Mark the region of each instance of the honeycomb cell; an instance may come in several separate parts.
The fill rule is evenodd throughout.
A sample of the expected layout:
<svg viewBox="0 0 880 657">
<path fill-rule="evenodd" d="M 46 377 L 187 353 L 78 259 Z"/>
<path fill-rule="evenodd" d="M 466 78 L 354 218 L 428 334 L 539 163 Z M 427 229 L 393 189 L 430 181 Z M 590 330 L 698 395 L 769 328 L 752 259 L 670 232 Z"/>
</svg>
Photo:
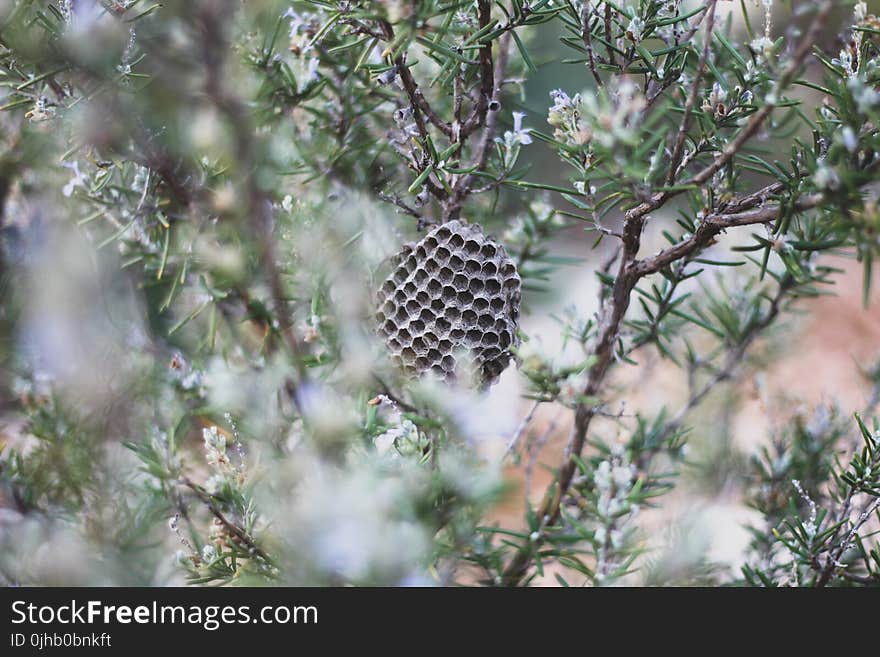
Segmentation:
<svg viewBox="0 0 880 657">
<path fill-rule="evenodd" d="M 499 344 L 499 335 L 495 333 L 490 331 L 483 334 L 482 336 L 481 343 L 485 346 L 493 346 Z"/>
<path fill-rule="evenodd" d="M 465 263 L 464 268 L 466 273 L 473 277 L 472 280 L 481 280 L 478 275 L 481 273 L 482 268 L 481 261 L 474 259 L 470 259 Z"/>
<path fill-rule="evenodd" d="M 399 363 L 408 374 L 419 375 L 432 370 L 449 382 L 464 374 L 456 371 L 459 350 L 479 367 L 474 380 L 468 382 L 482 387 L 491 384 L 511 361 L 510 348 L 514 345 L 521 292 L 521 283 L 515 265 L 501 245 L 485 236 L 480 225 L 451 221 L 433 229 L 418 243 L 401 251 L 392 261 L 392 269 L 377 293 L 376 330 L 385 341 L 393 361 Z"/>
</svg>

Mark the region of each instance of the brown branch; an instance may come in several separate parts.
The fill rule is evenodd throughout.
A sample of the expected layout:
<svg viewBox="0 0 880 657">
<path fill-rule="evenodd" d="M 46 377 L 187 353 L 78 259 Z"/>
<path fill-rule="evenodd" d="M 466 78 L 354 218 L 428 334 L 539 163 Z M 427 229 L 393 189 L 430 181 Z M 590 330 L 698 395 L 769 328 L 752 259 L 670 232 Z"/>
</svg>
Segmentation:
<svg viewBox="0 0 880 657">
<path fill-rule="evenodd" d="M 595 81 L 598 88 L 602 88 L 604 83 L 596 68 L 596 60 L 592 40 L 592 32 L 589 24 L 593 11 L 591 4 L 585 2 L 581 11 L 581 37 L 588 54 L 588 67 Z"/>
<path fill-rule="evenodd" d="M 491 41 L 486 41 L 479 51 L 480 86 L 479 95 L 471 113 L 461 130 L 461 139 L 465 138 L 484 124 L 489 104 L 493 97 L 495 89 L 495 80 Z M 477 0 L 479 30 L 483 30 L 489 26 L 491 18 L 491 0 Z"/>
<path fill-rule="evenodd" d="M 400 54 L 393 60 L 405 92 L 408 98 L 419 131 L 424 139 L 427 135 L 427 127 L 422 116 L 426 117 L 430 123 L 448 137 L 452 138 L 452 126 L 438 115 L 429 104 L 407 65 L 404 54 Z M 379 22 L 383 34 L 386 41 L 393 42 L 395 35 L 392 25 L 386 19 Z"/>
<path fill-rule="evenodd" d="M 712 38 L 714 30 L 717 0 L 710 0 L 707 11 L 702 16 L 708 16 L 706 23 L 706 33 L 704 46 L 688 98 L 685 105 L 683 118 L 675 141 L 666 182 L 667 186 L 672 185 L 676 177 L 690 125 L 694 109 L 701 91 L 702 80 L 706 70 L 711 49 Z"/>
<path fill-rule="evenodd" d="M 234 523 L 228 520 L 215 503 L 213 496 L 186 476 L 181 476 L 180 482 L 194 492 L 199 499 L 208 509 L 211 513 L 223 526 L 226 530 L 247 547 L 249 552 L 258 557 L 267 563 L 272 564 L 273 562 L 263 550 L 259 548 L 250 536 L 241 528 Z"/>
<path fill-rule="evenodd" d="M 708 181 L 737 155 L 751 138 L 757 133 L 779 102 L 777 97 L 763 106 L 753 114 L 745 127 L 723 150 L 714 161 L 685 182 L 682 187 L 675 190 L 658 192 L 649 199 L 628 210 L 625 215 L 627 220 L 645 216 L 661 207 L 669 200 L 691 186 L 700 186 Z M 798 47 L 776 86 L 777 94 L 789 85 L 800 70 L 814 43 L 819 37 L 833 6 L 833 2 L 826 0 L 820 7 L 805 37 Z"/>
</svg>

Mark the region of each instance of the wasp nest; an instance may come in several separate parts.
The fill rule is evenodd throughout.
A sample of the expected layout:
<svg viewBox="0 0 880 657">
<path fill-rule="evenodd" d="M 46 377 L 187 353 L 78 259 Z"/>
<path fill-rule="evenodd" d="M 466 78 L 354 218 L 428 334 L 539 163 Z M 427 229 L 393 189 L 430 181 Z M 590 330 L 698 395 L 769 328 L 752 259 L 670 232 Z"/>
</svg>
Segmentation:
<svg viewBox="0 0 880 657">
<path fill-rule="evenodd" d="M 494 383 L 511 359 L 510 348 L 515 342 L 521 292 L 521 282 L 515 265 L 502 246 L 487 238 L 478 225 L 450 221 L 431 230 L 421 241 L 398 254 L 395 269 L 382 285 L 378 295 L 378 314 L 379 328 L 395 361 L 407 372 L 418 375 L 430 370 L 448 381 L 459 379 L 466 370 L 475 374 L 477 384 L 484 386 Z"/>
</svg>

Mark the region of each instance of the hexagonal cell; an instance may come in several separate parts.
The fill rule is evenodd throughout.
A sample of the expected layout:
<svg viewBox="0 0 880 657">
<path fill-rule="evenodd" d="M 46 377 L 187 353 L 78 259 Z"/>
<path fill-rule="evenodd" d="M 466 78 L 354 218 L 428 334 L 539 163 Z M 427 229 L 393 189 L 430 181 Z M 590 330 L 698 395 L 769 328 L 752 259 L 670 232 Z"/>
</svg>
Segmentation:
<svg viewBox="0 0 880 657">
<path fill-rule="evenodd" d="M 403 268 L 407 270 L 410 273 L 417 268 L 418 262 L 414 255 L 410 255 L 407 259 L 403 264 Z"/>
<path fill-rule="evenodd" d="M 453 280 L 453 286 L 460 291 L 466 290 L 469 282 L 468 278 L 462 274 L 456 274 Z"/>
<path fill-rule="evenodd" d="M 419 315 L 419 319 L 427 324 L 434 321 L 435 317 L 435 313 L 429 308 L 423 308 Z"/>
<path fill-rule="evenodd" d="M 433 257 L 440 263 L 445 263 L 449 259 L 451 255 L 451 251 L 445 247 L 441 246 L 436 249 Z"/>
<path fill-rule="evenodd" d="M 416 359 L 416 365 L 419 370 L 425 370 L 431 365 L 431 361 L 425 356 L 421 356 Z"/>
<path fill-rule="evenodd" d="M 421 333 L 425 330 L 425 326 L 424 322 L 418 319 L 412 320 L 409 325 L 409 330 L 413 335 L 417 335 Z"/>
<path fill-rule="evenodd" d="M 458 293 L 457 297 L 459 305 L 462 307 L 470 305 L 474 300 L 473 296 L 469 291 L 463 291 Z"/>
<path fill-rule="evenodd" d="M 492 328 L 494 324 L 494 319 L 491 315 L 487 314 L 483 314 L 478 317 L 477 324 L 480 328 L 484 330 L 488 330 Z"/>
<path fill-rule="evenodd" d="M 394 300 L 399 304 L 404 303 L 407 297 L 406 293 L 402 289 L 398 289 L 394 295 Z"/>
<path fill-rule="evenodd" d="M 403 344 L 409 344 L 411 340 L 411 335 L 408 329 L 402 328 L 397 331 L 397 339 Z"/>
<path fill-rule="evenodd" d="M 430 297 L 435 298 L 439 296 L 442 289 L 442 285 L 439 281 L 435 279 L 430 279 L 425 288 Z"/>
<path fill-rule="evenodd" d="M 448 283 L 452 281 L 454 276 L 454 273 L 452 269 L 448 267 L 442 267 L 439 271 L 437 276 L 439 280 L 443 283 Z"/>
<path fill-rule="evenodd" d="M 475 325 L 477 321 L 478 315 L 473 309 L 467 309 L 462 312 L 461 319 L 463 323 L 467 326 Z"/>
<path fill-rule="evenodd" d="M 402 346 L 400 342 L 396 339 L 394 338 L 390 338 L 388 342 L 388 344 L 391 348 L 391 349 L 396 351 L 400 349 Z"/>
<path fill-rule="evenodd" d="M 461 235 L 457 234 L 452 234 L 449 238 L 448 242 L 451 247 L 458 249 L 462 247 L 464 243 L 464 239 Z"/>
<path fill-rule="evenodd" d="M 519 281 L 514 278 L 510 278 L 505 280 L 503 284 L 503 289 L 512 291 L 519 288 Z"/>
<path fill-rule="evenodd" d="M 489 306 L 489 302 L 486 298 L 482 297 L 476 297 L 473 302 L 472 306 L 477 312 L 481 312 L 487 310 Z"/>
<path fill-rule="evenodd" d="M 418 247 L 414 254 L 418 262 L 423 262 L 427 257 L 428 253 L 424 244 Z"/>
<path fill-rule="evenodd" d="M 396 287 L 394 281 L 388 280 L 382 285 L 381 292 L 386 296 L 390 296 L 394 291 Z"/>
<path fill-rule="evenodd" d="M 503 331 L 507 330 L 508 326 L 508 322 L 501 318 L 497 318 L 494 324 L 494 328 L 498 331 Z"/>
<path fill-rule="evenodd" d="M 452 326 L 451 322 L 443 317 L 438 317 L 435 322 L 436 329 L 441 333 L 447 332 Z"/>
<path fill-rule="evenodd" d="M 476 241 L 472 239 L 468 239 L 463 245 L 464 251 L 470 255 L 476 255 L 480 250 L 480 244 Z"/>
<path fill-rule="evenodd" d="M 457 295 L 457 291 L 451 285 L 447 285 L 442 288 L 441 297 L 440 297 L 442 301 L 447 303 L 452 301 Z"/>
<path fill-rule="evenodd" d="M 429 359 L 434 363 L 438 363 L 442 360 L 442 355 L 440 351 L 436 349 L 430 349 L 427 354 Z"/>
<path fill-rule="evenodd" d="M 412 342 L 412 348 L 418 353 L 423 353 L 427 350 L 427 346 L 424 341 L 423 337 L 415 337 Z"/>
<path fill-rule="evenodd" d="M 409 275 L 410 272 L 404 267 L 398 267 L 394 274 L 393 279 L 395 283 L 399 285 L 403 283 Z"/>
<path fill-rule="evenodd" d="M 499 281 L 495 279 L 486 280 L 485 285 L 486 292 L 491 295 L 498 294 L 501 290 L 501 285 Z"/>
<path fill-rule="evenodd" d="M 417 357 L 416 353 L 412 348 L 406 347 L 401 352 L 401 357 L 404 362 L 409 363 L 414 362 Z"/>
<path fill-rule="evenodd" d="M 516 275 L 516 270 L 515 265 L 511 262 L 505 262 L 501 267 L 501 273 L 502 277 L 506 278 Z"/>
<path fill-rule="evenodd" d="M 453 347 L 453 342 L 448 339 L 444 339 L 439 341 L 438 348 L 443 352 L 448 354 L 452 351 Z"/>
<path fill-rule="evenodd" d="M 424 269 L 427 273 L 432 275 L 437 273 L 440 267 L 440 266 L 436 260 L 432 258 L 428 258 L 424 263 Z"/>
<path fill-rule="evenodd" d="M 436 348 L 439 342 L 437 335 L 431 331 L 427 331 L 422 337 L 423 340 L 426 346 L 430 348 Z"/>
<path fill-rule="evenodd" d="M 414 299 L 410 299 L 405 305 L 406 310 L 408 311 L 411 316 L 417 313 L 421 307 L 420 303 Z"/>
<path fill-rule="evenodd" d="M 406 322 L 409 318 L 409 314 L 406 309 L 402 307 L 397 312 L 394 318 L 397 324 L 400 325 Z"/>
<path fill-rule="evenodd" d="M 493 277 L 497 273 L 498 269 L 495 263 L 491 261 L 483 262 L 482 269 L 482 273 L 484 277 Z"/>
<path fill-rule="evenodd" d="M 472 294 L 479 294 L 483 290 L 484 286 L 484 282 L 478 278 L 475 278 L 470 281 L 468 288 Z"/>
<path fill-rule="evenodd" d="M 448 262 L 448 266 L 454 271 L 460 271 L 464 266 L 464 260 L 458 255 L 452 255 Z"/>
<path fill-rule="evenodd" d="M 502 348 L 506 349 L 511 345 L 512 341 L 510 335 L 507 331 L 499 333 L 499 344 Z"/>
<path fill-rule="evenodd" d="M 443 369 L 450 372 L 454 371 L 456 366 L 456 360 L 452 355 L 448 354 L 442 357 L 441 364 Z"/>
<path fill-rule="evenodd" d="M 444 312 L 444 318 L 451 322 L 455 322 L 459 319 L 461 315 L 461 311 L 457 308 L 453 306 L 449 306 Z"/>
<path fill-rule="evenodd" d="M 444 301 L 440 298 L 434 298 L 431 304 L 431 308 L 438 316 L 442 314 L 445 309 L 446 305 Z"/>
<path fill-rule="evenodd" d="M 460 328 L 453 328 L 449 334 L 451 339 L 456 342 L 460 342 L 464 338 L 465 334 L 464 330 Z"/>
<path fill-rule="evenodd" d="M 394 333 L 397 328 L 396 323 L 389 319 L 383 324 L 383 328 L 389 335 Z"/>
<path fill-rule="evenodd" d="M 416 285 L 411 281 L 404 286 L 403 290 L 407 296 L 411 297 L 416 293 L 417 289 Z"/>
<path fill-rule="evenodd" d="M 497 248 L 491 242 L 486 242 L 481 246 L 480 252 L 483 257 L 487 259 L 493 258 L 497 252 Z"/>
<path fill-rule="evenodd" d="M 478 276 L 481 272 L 481 264 L 478 260 L 474 259 L 468 259 L 464 266 L 465 272 L 472 276 Z"/>
<path fill-rule="evenodd" d="M 423 285 L 424 281 L 428 279 L 428 273 L 423 269 L 418 269 L 413 276 L 413 282 L 419 285 Z"/>
<path fill-rule="evenodd" d="M 388 317 L 393 316 L 396 306 L 390 299 L 383 304 L 381 311 Z"/>
<path fill-rule="evenodd" d="M 471 343 L 475 345 L 479 343 L 481 339 L 482 335 L 481 331 L 477 329 L 469 329 L 466 334 L 466 339 Z"/>
<path fill-rule="evenodd" d="M 493 312 L 500 312 L 504 309 L 505 305 L 505 301 L 501 297 L 496 297 L 490 300 L 490 307 Z"/>
<path fill-rule="evenodd" d="M 422 305 L 426 305 L 430 303 L 431 299 L 430 295 L 426 291 L 422 290 L 417 293 L 416 297 L 416 301 Z"/>
<path fill-rule="evenodd" d="M 483 351 L 483 358 L 488 361 L 497 359 L 501 354 L 501 350 L 497 347 L 486 347 Z"/>
<path fill-rule="evenodd" d="M 499 342 L 499 335 L 491 331 L 490 331 L 483 334 L 481 341 L 482 345 L 489 346 L 497 345 Z"/>
</svg>

